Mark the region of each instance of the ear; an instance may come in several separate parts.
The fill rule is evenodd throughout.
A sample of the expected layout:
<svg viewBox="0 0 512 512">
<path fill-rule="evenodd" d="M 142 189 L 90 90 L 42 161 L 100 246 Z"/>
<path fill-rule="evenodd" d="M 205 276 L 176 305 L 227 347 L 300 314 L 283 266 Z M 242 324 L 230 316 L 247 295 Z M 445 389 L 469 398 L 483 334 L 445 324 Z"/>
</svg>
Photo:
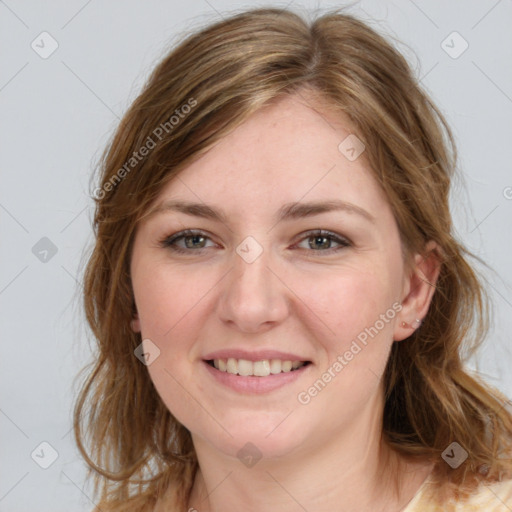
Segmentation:
<svg viewBox="0 0 512 512">
<path fill-rule="evenodd" d="M 426 244 L 424 252 L 414 256 L 413 266 L 410 270 L 409 276 L 405 277 L 402 298 L 402 308 L 396 318 L 397 318 L 394 329 L 394 341 L 400 341 L 406 339 L 420 326 L 423 319 L 427 314 L 436 286 L 441 267 L 440 248 L 433 240 Z"/>
<path fill-rule="evenodd" d="M 140 321 L 139 317 L 137 313 L 135 313 L 130 323 L 131 328 L 135 333 L 139 333 L 141 332 Z"/>
</svg>

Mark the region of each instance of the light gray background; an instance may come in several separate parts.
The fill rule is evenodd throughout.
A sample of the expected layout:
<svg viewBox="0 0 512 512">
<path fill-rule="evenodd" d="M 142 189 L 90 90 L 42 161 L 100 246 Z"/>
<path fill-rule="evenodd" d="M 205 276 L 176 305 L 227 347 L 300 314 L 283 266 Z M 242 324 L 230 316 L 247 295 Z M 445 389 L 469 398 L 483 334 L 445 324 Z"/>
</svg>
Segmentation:
<svg viewBox="0 0 512 512">
<path fill-rule="evenodd" d="M 244 7 L 268 5 L 284 7 L 286 3 L 190 0 L 186 2 L 73 0 L 45 2 L 8 0 L 0 2 L 0 109 L 2 154 L 0 200 L 1 230 L 0 305 L 2 344 L 0 419 L 1 437 L 0 512 L 90 511 L 90 487 L 84 487 L 84 468 L 71 435 L 71 410 L 76 391 L 75 377 L 90 357 L 80 300 L 84 247 L 91 243 L 92 201 L 89 197 L 91 173 L 105 143 L 150 71 L 179 34 Z M 490 381 L 510 396 L 512 392 L 510 333 L 512 329 L 512 271 L 510 267 L 512 202 L 512 30 L 512 0 L 369 1 L 353 2 L 350 11 L 404 43 L 399 45 L 455 130 L 466 186 L 455 190 L 452 200 L 460 239 L 494 268 L 489 287 L 496 306 L 492 331 L 475 364 Z M 470 44 L 456 60 L 447 54 L 441 44 L 455 30 Z M 45 60 L 31 48 L 32 41 L 42 46 L 39 35 L 46 30 L 58 43 L 58 49 Z M 40 253 L 31 249 L 44 236 L 58 248 L 55 255 Z M 297 1 L 288 3 L 293 7 L 337 7 L 344 2 Z M 48 442 L 59 455 L 49 469 L 42 469 L 30 456 L 42 463 L 51 463 L 51 449 L 39 443 Z M 456 54 L 464 42 L 452 36 L 445 42 Z"/>
</svg>

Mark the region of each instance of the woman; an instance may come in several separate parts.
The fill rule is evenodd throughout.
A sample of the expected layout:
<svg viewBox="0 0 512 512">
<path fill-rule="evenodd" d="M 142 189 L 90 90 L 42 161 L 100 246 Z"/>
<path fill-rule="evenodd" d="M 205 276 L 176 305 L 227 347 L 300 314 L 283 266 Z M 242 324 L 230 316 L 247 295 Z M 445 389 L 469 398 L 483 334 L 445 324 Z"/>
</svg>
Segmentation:
<svg viewBox="0 0 512 512">
<path fill-rule="evenodd" d="M 88 321 L 98 342 L 98 358 L 75 406 L 75 434 L 80 450 L 95 475 L 100 511 L 334 510 L 349 511 L 507 510 L 512 507 L 511 415 L 505 398 L 464 368 L 461 347 L 473 351 L 486 333 L 486 295 L 467 260 L 469 254 L 453 236 L 448 197 L 456 160 L 452 139 L 443 117 L 416 83 L 404 59 L 380 36 L 355 18 L 334 11 L 309 24 L 288 10 L 256 9 L 224 20 L 184 39 L 159 65 L 121 123 L 104 157 L 95 218 L 96 244 L 86 269 L 85 302 Z"/>
</svg>

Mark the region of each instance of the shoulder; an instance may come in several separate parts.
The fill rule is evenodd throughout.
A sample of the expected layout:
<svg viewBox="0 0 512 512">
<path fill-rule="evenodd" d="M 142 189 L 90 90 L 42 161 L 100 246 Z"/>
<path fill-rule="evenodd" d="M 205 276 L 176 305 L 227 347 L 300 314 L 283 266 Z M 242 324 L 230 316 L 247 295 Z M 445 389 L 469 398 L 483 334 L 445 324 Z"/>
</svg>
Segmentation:
<svg viewBox="0 0 512 512">
<path fill-rule="evenodd" d="M 512 481 L 511 479 L 500 482 L 495 482 L 491 484 L 482 483 L 475 494 L 468 500 L 467 504 L 469 508 L 464 508 L 464 503 L 460 511 L 484 510 L 488 512 L 503 512 L 512 510 Z"/>
<path fill-rule="evenodd" d="M 499 482 L 488 483 L 482 482 L 474 493 L 466 500 L 448 503 L 441 509 L 456 512 L 510 512 L 512 509 L 512 478 Z M 431 500 L 427 498 L 426 486 L 423 486 L 403 512 L 440 512 L 441 510 L 438 505 L 433 504 Z"/>
</svg>

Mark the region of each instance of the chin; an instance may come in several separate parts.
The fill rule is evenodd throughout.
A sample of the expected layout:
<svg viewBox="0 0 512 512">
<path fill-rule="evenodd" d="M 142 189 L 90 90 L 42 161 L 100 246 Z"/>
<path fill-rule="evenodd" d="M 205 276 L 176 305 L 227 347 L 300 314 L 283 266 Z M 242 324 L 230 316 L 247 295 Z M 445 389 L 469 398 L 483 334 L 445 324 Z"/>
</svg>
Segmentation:
<svg viewBox="0 0 512 512">
<path fill-rule="evenodd" d="M 219 427 L 208 426 L 198 435 L 206 442 L 220 452 L 228 456 L 237 458 L 241 460 L 245 458 L 261 458 L 266 459 L 283 457 L 291 454 L 298 448 L 304 445 L 305 437 L 299 433 L 304 431 L 304 425 L 299 426 L 291 419 L 292 413 L 288 419 L 285 414 L 267 414 L 264 419 L 261 412 L 244 413 L 244 419 L 236 421 L 223 420 L 222 424 L 227 432 Z M 198 436 L 193 434 L 194 443 Z"/>
</svg>

